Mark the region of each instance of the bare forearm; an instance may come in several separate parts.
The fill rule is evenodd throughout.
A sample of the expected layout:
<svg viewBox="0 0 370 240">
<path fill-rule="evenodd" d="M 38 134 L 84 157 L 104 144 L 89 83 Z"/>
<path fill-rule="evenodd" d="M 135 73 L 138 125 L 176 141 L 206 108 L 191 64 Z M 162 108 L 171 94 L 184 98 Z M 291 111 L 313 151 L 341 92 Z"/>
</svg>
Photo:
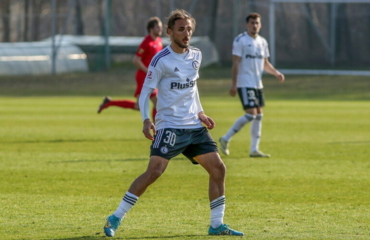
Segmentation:
<svg viewBox="0 0 370 240">
<path fill-rule="evenodd" d="M 275 76 L 280 72 L 276 69 L 274 67 L 270 62 L 266 61 L 265 60 L 264 69 L 266 72 Z"/>
<path fill-rule="evenodd" d="M 276 69 L 274 67 L 268 60 L 266 57 L 264 65 L 264 70 L 268 73 L 273 75 L 281 82 L 283 82 L 285 80 L 285 76 Z"/>
</svg>

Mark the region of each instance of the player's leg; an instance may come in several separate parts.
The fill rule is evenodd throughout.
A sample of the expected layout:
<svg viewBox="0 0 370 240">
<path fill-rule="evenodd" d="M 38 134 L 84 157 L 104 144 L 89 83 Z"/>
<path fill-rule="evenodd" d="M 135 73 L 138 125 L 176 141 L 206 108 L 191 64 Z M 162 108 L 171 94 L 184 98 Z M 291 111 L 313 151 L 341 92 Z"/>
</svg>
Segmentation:
<svg viewBox="0 0 370 240">
<path fill-rule="evenodd" d="M 242 103 L 243 109 L 245 110 L 245 114 L 237 119 L 229 130 L 228 130 L 226 134 L 219 139 L 220 144 L 222 152 L 226 155 L 230 154 L 228 147 L 232 137 L 238 132 L 249 122 L 253 121 L 256 116 L 257 112 L 256 108 L 257 106 L 256 104 L 255 89 L 247 88 L 238 88 L 238 94 Z"/>
<path fill-rule="evenodd" d="M 139 110 L 139 108 L 136 102 L 137 101 L 129 100 L 112 100 L 111 98 L 111 100 L 102 105 L 99 106 L 98 112 L 99 114 L 102 110 L 111 106 L 114 106 L 122 108 L 137 110 Z"/>
<path fill-rule="evenodd" d="M 99 113 L 103 110 L 111 106 L 115 106 L 117 107 L 131 109 L 135 110 L 139 110 L 138 102 L 139 101 L 127 100 L 114 100 L 109 97 L 104 97 L 103 102 L 99 105 L 98 112 Z M 138 100 L 145 79 L 145 75 L 137 73 L 135 77 L 136 83 L 136 89 L 134 95 L 136 98 Z"/>
<path fill-rule="evenodd" d="M 210 220 L 211 220 L 209 231 L 208 230 L 209 235 L 230 235 L 243 236 L 243 233 L 232 229 L 227 225 L 223 223 L 223 219 L 225 210 L 225 182 L 226 168 L 218 153 L 216 152 L 211 152 L 205 154 L 199 155 L 193 158 L 209 173 L 209 196 L 211 212 Z"/>
<path fill-rule="evenodd" d="M 105 234 L 109 237 L 113 237 L 122 220 L 125 216 L 128 211 L 134 206 L 140 196 L 144 193 L 146 189 L 160 177 L 167 167 L 169 160 L 158 156 L 151 156 L 148 166 L 146 171 L 133 181 L 130 187 L 123 198 L 116 211 L 111 215 L 107 219 L 104 229 Z"/>
<path fill-rule="evenodd" d="M 270 155 L 262 152 L 259 149 L 260 137 L 261 139 L 262 123 L 263 113 L 262 109 L 264 105 L 264 99 L 262 90 L 258 90 L 257 93 L 257 97 L 259 105 L 257 109 L 256 118 L 252 121 L 250 130 L 251 134 L 250 156 L 251 157 L 270 157 Z"/>
</svg>

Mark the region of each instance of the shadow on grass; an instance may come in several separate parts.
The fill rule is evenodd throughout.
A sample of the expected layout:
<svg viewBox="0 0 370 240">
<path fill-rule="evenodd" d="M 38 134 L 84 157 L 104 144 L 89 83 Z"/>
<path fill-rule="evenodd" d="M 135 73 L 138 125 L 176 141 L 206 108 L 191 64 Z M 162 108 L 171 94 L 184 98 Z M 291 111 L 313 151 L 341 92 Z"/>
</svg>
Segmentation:
<svg viewBox="0 0 370 240">
<path fill-rule="evenodd" d="M 148 158 L 136 158 L 118 159 L 112 160 L 106 159 L 88 160 L 82 160 L 84 159 L 79 160 L 75 160 L 57 161 L 51 161 L 47 162 L 50 164 L 57 163 L 75 163 L 92 162 L 118 162 L 141 161 L 147 161 L 149 160 L 149 156 Z"/>
<path fill-rule="evenodd" d="M 138 141 L 142 142 L 142 139 L 108 139 L 110 140 L 104 139 L 80 139 L 55 139 L 51 140 L 38 140 L 20 141 L 0 141 L 3 144 L 11 144 L 30 143 L 58 143 L 83 142 L 107 142 L 105 141 L 114 142 L 131 142 Z"/>
<path fill-rule="evenodd" d="M 344 141 L 342 142 L 332 142 L 329 144 L 370 144 L 370 141 Z"/>
<path fill-rule="evenodd" d="M 75 160 L 57 161 L 51 161 L 47 162 L 50 164 L 57 163 L 75 163 L 92 162 L 121 162 L 138 161 L 147 161 L 149 160 L 149 156 L 146 158 L 135 158 L 117 159 L 113 160 L 105 159 L 87 160 L 79 159 L 81 160 Z M 171 161 L 188 160 L 187 158 L 183 157 L 178 157 L 171 159 Z"/>
<path fill-rule="evenodd" d="M 150 236 L 144 237 L 146 236 L 136 237 L 114 237 L 114 239 L 133 239 L 131 240 L 138 239 L 172 239 L 197 238 L 203 237 L 205 235 L 176 235 L 172 236 L 154 236 L 148 237 Z M 59 239 L 66 240 L 93 240 L 104 239 L 108 239 L 108 237 L 104 236 L 103 232 L 101 236 L 100 233 L 95 234 L 100 236 L 87 236 L 68 238 L 61 238 Z M 54 239 L 44 239 L 47 240 L 56 240 Z"/>
</svg>

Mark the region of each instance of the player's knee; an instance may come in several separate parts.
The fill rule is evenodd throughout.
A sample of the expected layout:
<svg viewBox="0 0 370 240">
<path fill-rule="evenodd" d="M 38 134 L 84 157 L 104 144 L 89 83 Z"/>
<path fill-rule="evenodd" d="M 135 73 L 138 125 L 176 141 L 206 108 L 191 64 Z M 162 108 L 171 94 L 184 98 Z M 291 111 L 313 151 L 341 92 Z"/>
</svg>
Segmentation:
<svg viewBox="0 0 370 240">
<path fill-rule="evenodd" d="M 147 171 L 147 175 L 148 179 L 150 179 L 151 182 L 153 182 L 160 177 L 163 173 L 163 171 L 159 169 L 151 169 Z"/>
<path fill-rule="evenodd" d="M 221 160 L 217 167 L 218 174 L 217 175 L 221 177 L 224 177 L 226 174 L 226 166 Z"/>
<path fill-rule="evenodd" d="M 250 114 L 251 113 L 247 113 L 243 116 L 246 118 L 246 122 L 249 122 L 254 120 L 255 118 L 256 120 L 256 115 Z"/>
<path fill-rule="evenodd" d="M 263 115 L 264 114 L 258 114 L 255 116 L 255 120 L 260 121 L 262 121 Z"/>
</svg>

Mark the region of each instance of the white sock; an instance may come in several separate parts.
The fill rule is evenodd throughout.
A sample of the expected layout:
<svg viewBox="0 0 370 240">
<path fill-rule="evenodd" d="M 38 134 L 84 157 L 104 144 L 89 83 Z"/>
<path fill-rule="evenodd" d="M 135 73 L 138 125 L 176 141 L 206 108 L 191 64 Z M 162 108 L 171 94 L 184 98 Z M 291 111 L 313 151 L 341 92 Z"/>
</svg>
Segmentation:
<svg viewBox="0 0 370 240">
<path fill-rule="evenodd" d="M 251 114 L 246 113 L 246 114 L 241 117 L 235 121 L 235 122 L 231 128 L 228 131 L 222 138 L 227 141 L 230 141 L 232 136 L 236 134 L 238 131 L 242 129 L 245 124 L 255 119 L 255 116 Z"/>
<path fill-rule="evenodd" d="M 126 192 L 126 193 L 122 200 L 117 209 L 113 214 L 114 215 L 117 217 L 122 219 L 130 209 L 134 206 L 138 199 L 139 198 L 135 195 L 129 192 Z"/>
<path fill-rule="evenodd" d="M 225 200 L 226 200 L 225 196 L 222 196 L 214 200 L 210 203 L 211 212 L 211 216 L 210 218 L 211 224 L 210 224 L 212 228 L 216 228 L 223 224 L 223 220 L 225 208 Z"/>
<path fill-rule="evenodd" d="M 251 124 L 251 147 L 250 149 L 251 153 L 258 150 L 260 141 L 262 126 L 262 120 L 263 114 L 258 114 Z"/>
</svg>

